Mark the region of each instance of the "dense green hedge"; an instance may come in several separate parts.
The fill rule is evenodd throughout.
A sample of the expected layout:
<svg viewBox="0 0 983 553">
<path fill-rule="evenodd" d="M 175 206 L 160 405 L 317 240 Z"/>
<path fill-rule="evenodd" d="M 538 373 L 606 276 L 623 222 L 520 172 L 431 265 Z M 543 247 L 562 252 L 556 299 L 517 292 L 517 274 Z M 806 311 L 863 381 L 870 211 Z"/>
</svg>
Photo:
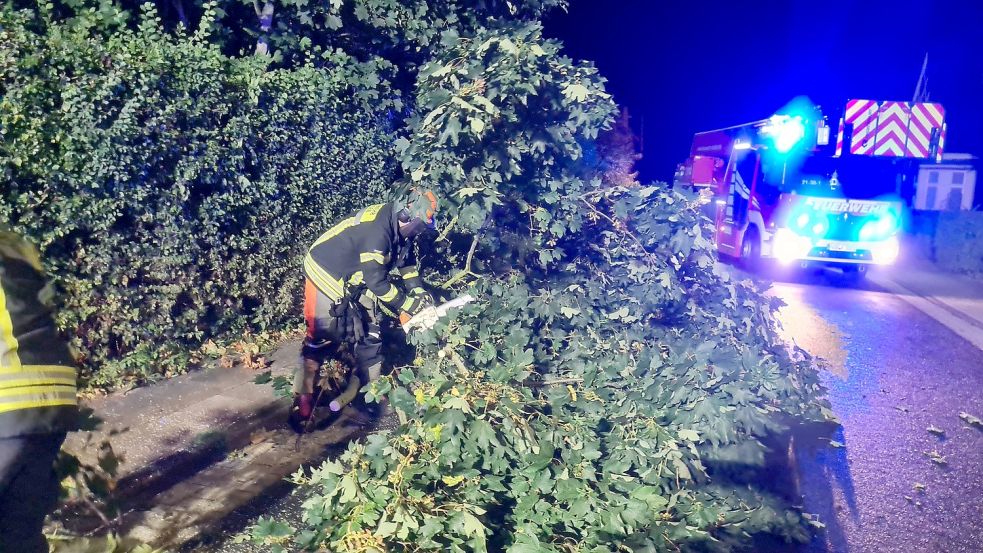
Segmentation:
<svg viewBox="0 0 983 553">
<path fill-rule="evenodd" d="M 384 193 L 393 175 L 392 139 L 382 114 L 368 112 L 352 99 L 342 74 L 309 66 L 270 72 L 262 58 L 229 59 L 207 40 L 206 31 L 177 37 L 164 33 L 151 12 L 138 29 L 102 36 L 81 21 L 53 22 L 43 13 L 0 11 L 0 162 L 3 186 L 0 195 L 0 216 L 41 244 L 49 269 L 61 287 L 64 304 L 58 323 L 72 332 L 90 385 L 111 385 L 130 378 L 145 379 L 181 368 L 195 345 L 247 329 L 279 328 L 299 314 L 300 257 L 305 247 L 332 219 Z"/>
<path fill-rule="evenodd" d="M 939 214 L 935 234 L 934 247 L 936 262 L 946 269 L 960 272 L 983 273 L 983 212 L 964 212 L 946 212 Z"/>
</svg>

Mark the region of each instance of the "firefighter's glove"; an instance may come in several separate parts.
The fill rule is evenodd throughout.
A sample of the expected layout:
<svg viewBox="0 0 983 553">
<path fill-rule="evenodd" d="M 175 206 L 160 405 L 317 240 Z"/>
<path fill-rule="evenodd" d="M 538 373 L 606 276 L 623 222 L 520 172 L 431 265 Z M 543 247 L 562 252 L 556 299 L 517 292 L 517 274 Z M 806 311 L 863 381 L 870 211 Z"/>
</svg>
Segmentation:
<svg viewBox="0 0 983 553">
<path fill-rule="evenodd" d="M 409 294 L 411 297 L 420 299 L 423 303 L 422 307 L 421 309 L 435 306 L 435 302 L 433 296 L 422 287 L 416 287 L 409 291 Z"/>
<path fill-rule="evenodd" d="M 427 307 L 426 301 L 420 296 L 411 294 L 409 298 L 410 300 L 404 311 L 399 314 L 399 324 L 403 325 L 422 311 Z"/>
<path fill-rule="evenodd" d="M 297 433 L 304 433 L 308 422 L 313 411 L 313 394 L 307 393 L 295 396 L 293 404 L 290 410 L 288 421 L 289 426 Z"/>
</svg>

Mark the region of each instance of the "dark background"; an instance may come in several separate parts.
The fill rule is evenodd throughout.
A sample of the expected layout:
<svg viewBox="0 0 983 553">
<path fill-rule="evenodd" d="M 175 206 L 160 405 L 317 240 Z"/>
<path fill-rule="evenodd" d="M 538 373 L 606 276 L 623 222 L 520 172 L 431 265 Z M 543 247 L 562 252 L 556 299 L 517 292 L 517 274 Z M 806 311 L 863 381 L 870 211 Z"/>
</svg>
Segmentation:
<svg viewBox="0 0 983 553">
<path fill-rule="evenodd" d="M 546 20 L 546 35 L 565 41 L 567 55 L 596 62 L 617 102 L 630 111 L 632 128 L 642 138 L 643 158 L 639 164 L 642 181 L 670 180 L 676 164 L 686 158 L 693 133 L 766 118 L 794 98 L 804 94 L 831 116 L 832 127 L 848 98 L 911 101 L 926 52 L 929 56 L 927 76 L 930 100 L 944 104 L 948 126 L 946 152 L 968 152 L 983 158 L 983 1 L 896 0 L 891 2 L 848 0 L 806 1 L 738 1 L 572 0 L 568 12 L 557 11 Z"/>
</svg>

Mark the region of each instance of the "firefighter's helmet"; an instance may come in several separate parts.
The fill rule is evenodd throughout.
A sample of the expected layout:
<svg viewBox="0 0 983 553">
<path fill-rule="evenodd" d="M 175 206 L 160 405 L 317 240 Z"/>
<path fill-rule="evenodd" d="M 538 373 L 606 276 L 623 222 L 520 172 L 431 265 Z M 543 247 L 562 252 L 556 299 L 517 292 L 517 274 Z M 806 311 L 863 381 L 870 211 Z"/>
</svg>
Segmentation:
<svg viewBox="0 0 983 553">
<path fill-rule="evenodd" d="M 429 228 L 434 228 L 435 224 L 435 217 L 438 207 L 438 202 L 436 196 L 431 190 L 427 189 L 411 188 L 407 197 L 405 210 L 410 219 L 419 219 L 425 223 Z"/>
</svg>

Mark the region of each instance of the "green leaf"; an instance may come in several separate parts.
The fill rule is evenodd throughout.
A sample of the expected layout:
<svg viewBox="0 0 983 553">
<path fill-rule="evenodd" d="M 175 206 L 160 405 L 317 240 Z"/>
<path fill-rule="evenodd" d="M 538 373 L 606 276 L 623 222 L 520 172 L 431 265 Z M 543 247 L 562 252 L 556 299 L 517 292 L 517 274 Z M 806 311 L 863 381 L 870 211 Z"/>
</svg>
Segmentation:
<svg viewBox="0 0 983 553">
<path fill-rule="evenodd" d="M 464 477 L 459 475 L 454 476 L 444 476 L 440 479 L 444 484 L 450 487 L 454 487 L 461 483 L 464 479 Z"/>
<path fill-rule="evenodd" d="M 677 432 L 677 436 L 681 439 L 693 442 L 700 442 L 700 436 L 698 432 L 693 430 L 687 429 L 682 429 Z"/>
<path fill-rule="evenodd" d="M 470 437 L 483 449 L 487 450 L 493 447 L 500 447 L 501 444 L 497 438 L 495 431 L 489 423 L 481 419 L 476 419 L 471 423 L 470 430 Z"/>
<path fill-rule="evenodd" d="M 328 14 L 325 19 L 325 26 L 330 30 L 335 30 L 340 29 L 343 25 L 342 20 L 337 16 L 333 14 Z"/>
<path fill-rule="evenodd" d="M 375 532 L 375 535 L 382 538 L 386 538 L 391 536 L 395 534 L 399 527 L 398 523 L 383 520 L 379 524 Z"/>
<path fill-rule="evenodd" d="M 574 307 L 567 307 L 565 306 L 560 309 L 561 314 L 569 318 L 571 318 L 581 313 L 581 309 Z"/>
<path fill-rule="evenodd" d="M 441 144 L 446 144 L 448 143 L 453 146 L 457 146 L 459 142 L 459 135 L 462 129 L 460 119 L 455 115 L 451 115 L 447 117 L 444 129 L 441 134 L 439 140 Z"/>
<path fill-rule="evenodd" d="M 466 535 L 473 537 L 481 536 L 482 538 L 485 534 L 485 527 L 478 518 L 468 512 L 465 511 L 461 513 L 463 522 L 463 528 Z"/>
<path fill-rule="evenodd" d="M 567 85 L 562 92 L 568 101 L 583 102 L 589 97 L 590 91 L 584 86 L 580 84 L 572 84 Z"/>
<path fill-rule="evenodd" d="M 470 117 L 469 119 L 471 131 L 475 134 L 480 135 L 484 129 L 485 125 L 484 121 L 479 118 L 475 117 Z"/>
</svg>

